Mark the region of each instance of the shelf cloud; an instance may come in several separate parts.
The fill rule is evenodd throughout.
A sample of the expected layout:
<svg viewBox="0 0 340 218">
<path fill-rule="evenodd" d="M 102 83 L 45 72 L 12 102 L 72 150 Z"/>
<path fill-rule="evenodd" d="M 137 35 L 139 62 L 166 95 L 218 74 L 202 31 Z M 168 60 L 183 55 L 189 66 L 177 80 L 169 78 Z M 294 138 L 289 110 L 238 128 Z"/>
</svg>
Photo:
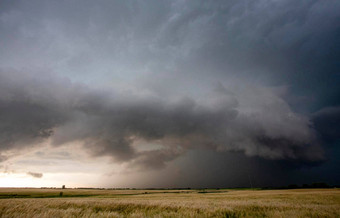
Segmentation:
<svg viewBox="0 0 340 218">
<path fill-rule="evenodd" d="M 285 101 L 269 88 L 263 87 L 253 87 L 241 88 L 234 93 L 220 84 L 213 90 L 209 98 L 199 99 L 186 96 L 179 96 L 171 101 L 158 94 L 139 95 L 131 93 L 117 93 L 113 90 L 98 91 L 84 85 L 73 83 L 66 79 L 41 74 L 7 73 L 1 72 L 1 129 L 6 130 L 1 132 L 1 146 L 2 150 L 32 146 L 36 143 L 51 138 L 51 144 L 56 146 L 77 141 L 94 156 L 112 156 L 115 162 L 129 162 L 147 167 L 158 168 L 188 150 L 198 148 L 210 149 L 218 151 L 240 151 L 249 156 L 257 156 L 269 159 L 290 159 L 310 162 L 323 160 L 323 149 L 316 141 L 316 135 L 309 118 L 293 112 Z M 132 146 L 133 142 L 140 140 L 159 143 L 161 146 L 158 150 L 144 151 Z"/>
</svg>

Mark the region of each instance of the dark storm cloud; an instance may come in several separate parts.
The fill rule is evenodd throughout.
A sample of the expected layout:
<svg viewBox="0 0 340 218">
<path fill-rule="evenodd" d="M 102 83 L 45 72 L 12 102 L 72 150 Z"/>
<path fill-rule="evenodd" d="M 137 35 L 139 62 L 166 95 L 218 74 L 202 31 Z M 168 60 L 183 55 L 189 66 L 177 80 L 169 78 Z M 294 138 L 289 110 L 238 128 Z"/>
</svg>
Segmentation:
<svg viewBox="0 0 340 218">
<path fill-rule="evenodd" d="M 199 188 L 214 187 L 218 188 L 229 187 L 277 187 L 292 184 L 300 184 L 309 183 L 312 181 L 325 181 L 325 177 L 321 175 L 308 173 L 313 167 L 311 166 L 301 165 L 301 163 L 284 160 L 270 160 L 257 157 L 250 157 L 238 152 L 218 152 L 210 150 L 192 150 L 187 153 L 190 158 L 182 159 L 180 163 L 181 167 L 176 182 L 177 187 L 192 187 Z M 335 175 L 327 175 L 328 179 L 333 177 L 334 185 L 339 180 L 339 176 Z M 164 178 L 164 183 L 166 183 L 168 179 Z M 316 167 L 321 165 L 318 163 Z"/>
<path fill-rule="evenodd" d="M 166 99 L 156 95 L 145 95 L 126 93 L 118 93 L 113 90 L 100 91 L 91 89 L 80 84 L 75 84 L 51 75 L 41 74 L 34 75 L 12 72 L 1 72 L 1 130 L 1 150 L 6 150 L 30 146 L 44 139 L 50 138 L 53 145 L 59 145 L 71 142 L 80 142 L 95 156 L 112 156 L 115 161 L 126 162 L 143 167 L 160 168 L 167 162 L 174 159 L 188 150 L 196 148 L 202 148 L 225 151 L 240 151 L 250 156 L 258 156 L 270 159 L 287 159 L 309 161 L 318 161 L 323 159 L 322 149 L 315 141 L 314 133 L 307 118 L 293 113 L 285 102 L 268 89 L 261 87 L 248 90 L 240 90 L 238 95 L 227 90 L 221 84 L 211 96 L 203 101 L 187 97 L 180 97 L 176 99 Z M 138 143 L 140 139 L 150 142 L 158 142 L 162 146 L 159 150 L 147 151 L 141 151 L 138 147 Z M 137 143 L 137 147 L 131 145 Z"/>
<path fill-rule="evenodd" d="M 312 117 L 315 127 L 323 140 L 328 143 L 333 143 L 340 139 L 340 107 L 326 107 L 328 108 L 323 108 L 323 109 L 314 113 Z"/>
<path fill-rule="evenodd" d="M 2 65 L 11 67 L 44 66 L 58 68 L 68 72 L 60 72 L 74 78 L 93 78 L 103 74 L 117 75 L 121 72 L 129 76 L 137 76 L 130 72 L 148 71 L 153 72 L 149 80 L 162 72 L 186 78 L 182 75 L 206 77 L 227 80 L 231 77 L 243 77 L 256 82 L 289 85 L 295 94 L 313 96 L 317 99 L 311 105 L 319 108 L 324 104 L 339 103 L 337 97 L 339 93 L 337 86 L 340 78 L 337 72 L 339 68 L 339 19 L 340 3 L 336 1 L 279 1 L 263 0 L 255 2 L 246 0 L 234 1 L 103 1 L 96 2 L 89 1 L 37 1 L 3 1 L 0 30 L 5 36 L 1 41 L 4 51 L 2 55 Z"/>
<path fill-rule="evenodd" d="M 159 150 L 143 151 L 139 153 L 138 157 L 129 163 L 129 168 L 141 170 L 150 169 L 161 169 L 165 167 L 166 162 L 172 161 L 178 157 L 183 154 L 182 148 L 178 147 L 179 148 L 165 149 Z"/>
<path fill-rule="evenodd" d="M 229 1 L 42 1 L 14 1 L 4 0 L 0 8 L 0 45 L 3 49 L 0 55 L 0 115 L 0 151 L 27 148 L 48 139 L 55 146 L 72 142 L 79 142 L 95 156 L 111 155 L 117 162 L 128 162 L 129 167 L 142 168 L 161 168 L 168 162 L 197 148 L 209 149 L 215 151 L 234 151 L 269 160 L 290 160 L 300 163 L 317 162 L 324 159 L 322 147 L 336 139 L 339 98 L 339 48 L 340 42 L 339 19 L 340 1 L 281 1 L 261 0 L 256 2 L 247 0 Z M 138 145 L 141 140 L 162 145 L 158 150 L 142 150 Z M 209 95 L 211 83 L 221 83 Z M 311 117 L 295 112 L 300 110 L 305 114 L 312 113 Z"/>
<path fill-rule="evenodd" d="M 29 175 L 35 178 L 42 178 L 43 176 L 43 174 L 42 173 L 32 172 L 27 172 L 27 175 Z"/>
</svg>

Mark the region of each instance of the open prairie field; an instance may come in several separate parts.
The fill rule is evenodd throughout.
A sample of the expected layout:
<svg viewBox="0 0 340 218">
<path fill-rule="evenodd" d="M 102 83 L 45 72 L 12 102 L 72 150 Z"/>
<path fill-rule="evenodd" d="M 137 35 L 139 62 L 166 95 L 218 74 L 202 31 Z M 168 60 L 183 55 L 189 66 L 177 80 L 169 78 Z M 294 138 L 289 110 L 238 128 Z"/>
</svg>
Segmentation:
<svg viewBox="0 0 340 218">
<path fill-rule="evenodd" d="M 213 190 L 110 190 L 84 189 L 20 189 L 0 188 L 0 217 L 340 217 L 340 189 L 310 189 L 288 190 L 232 190 L 227 189 Z"/>
</svg>

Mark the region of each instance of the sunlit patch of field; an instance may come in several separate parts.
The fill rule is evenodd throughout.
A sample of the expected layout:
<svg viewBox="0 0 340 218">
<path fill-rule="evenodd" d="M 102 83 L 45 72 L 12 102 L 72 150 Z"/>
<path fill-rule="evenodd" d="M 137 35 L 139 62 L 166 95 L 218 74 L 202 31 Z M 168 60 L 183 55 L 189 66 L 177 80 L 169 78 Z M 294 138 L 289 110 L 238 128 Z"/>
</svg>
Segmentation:
<svg viewBox="0 0 340 218">
<path fill-rule="evenodd" d="M 289 190 L 207 190 L 203 191 L 199 190 L 88 190 L 66 189 L 6 189 L 2 188 L 0 191 L 0 216 L 3 217 L 340 217 L 340 189 L 311 189 Z M 59 192 L 63 192 L 61 197 Z"/>
</svg>

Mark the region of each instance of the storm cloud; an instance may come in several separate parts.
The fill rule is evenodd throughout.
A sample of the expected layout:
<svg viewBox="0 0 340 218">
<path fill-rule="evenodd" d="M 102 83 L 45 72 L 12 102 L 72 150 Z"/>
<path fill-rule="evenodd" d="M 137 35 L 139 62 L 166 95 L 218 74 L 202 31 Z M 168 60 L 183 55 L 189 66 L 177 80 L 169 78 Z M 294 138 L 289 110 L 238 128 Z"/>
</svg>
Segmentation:
<svg viewBox="0 0 340 218">
<path fill-rule="evenodd" d="M 318 133 L 324 142 L 328 143 L 333 143 L 340 139 L 339 133 L 340 131 L 340 107 L 328 107 L 320 110 L 316 112 L 312 115 L 313 123 L 314 123 Z"/>
<path fill-rule="evenodd" d="M 1 150 L 24 147 L 34 144 L 42 140 L 50 138 L 52 144 L 56 146 L 72 142 L 79 142 L 95 156 L 109 155 L 113 157 L 115 161 L 137 163 L 142 166 L 157 168 L 188 150 L 196 148 L 202 148 L 220 151 L 240 151 L 250 156 L 257 156 L 270 159 L 288 159 L 308 161 L 319 161 L 323 159 L 322 148 L 317 144 L 314 131 L 308 118 L 293 112 L 285 101 L 280 98 L 272 89 L 263 87 L 240 88 L 234 93 L 220 84 L 205 98 L 197 99 L 187 96 L 179 96 L 174 99 L 167 99 L 158 94 L 118 93 L 113 90 L 96 90 L 51 75 L 39 74 L 35 75 L 11 72 L 7 73 L 1 72 L 1 139 Z M 138 140 L 160 144 L 160 148 L 152 151 L 144 151 L 138 147 Z"/>
<path fill-rule="evenodd" d="M 319 166 L 328 161 L 334 161 L 339 141 L 339 117 L 340 91 L 339 60 L 340 56 L 339 1 L 285 1 L 261 0 L 256 2 L 248 0 L 212 1 L 95 1 L 4 0 L 0 8 L 0 46 L 3 50 L 0 54 L 0 160 L 4 162 L 19 154 L 46 144 L 55 148 L 65 145 L 79 144 L 91 157 L 111 157 L 112 161 L 137 171 L 154 169 L 161 170 L 177 160 L 188 158 L 197 161 L 197 151 L 203 150 L 222 159 L 241 160 L 245 166 L 248 161 L 291 166 L 289 170 L 305 166 Z M 210 156 L 206 162 L 208 169 L 214 161 Z"/>
</svg>

